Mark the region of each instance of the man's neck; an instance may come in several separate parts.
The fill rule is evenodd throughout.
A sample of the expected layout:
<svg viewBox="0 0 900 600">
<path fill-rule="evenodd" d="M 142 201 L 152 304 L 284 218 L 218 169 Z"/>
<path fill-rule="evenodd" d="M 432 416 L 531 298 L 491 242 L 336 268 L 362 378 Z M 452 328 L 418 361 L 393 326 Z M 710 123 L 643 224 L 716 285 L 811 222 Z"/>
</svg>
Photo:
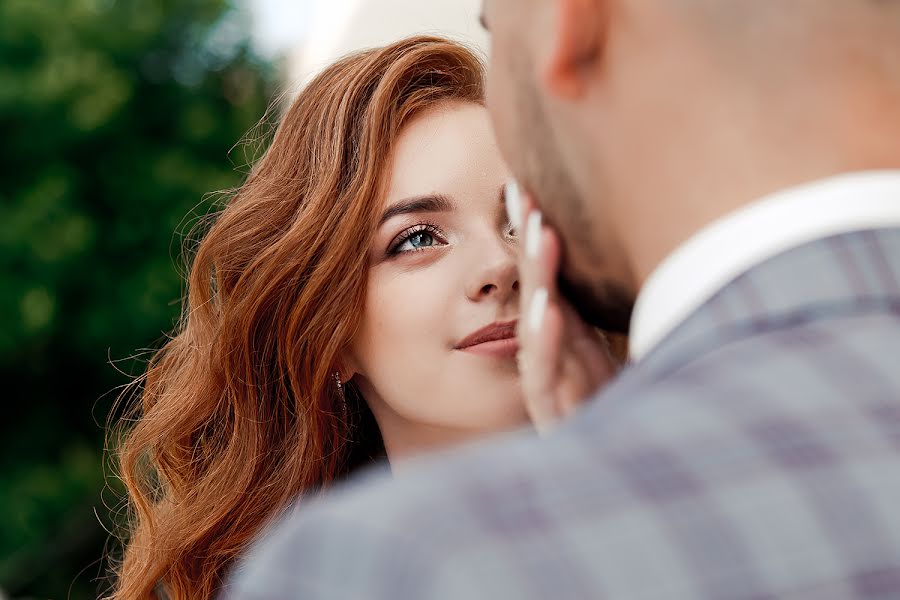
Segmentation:
<svg viewBox="0 0 900 600">
<path fill-rule="evenodd" d="M 747 168 L 747 162 L 729 170 L 727 163 L 717 167 L 715 161 L 710 160 L 708 172 L 713 174 L 684 182 L 678 195 L 671 187 L 668 196 L 662 191 L 652 192 L 650 198 L 670 198 L 665 201 L 633 202 L 634 212 L 620 222 L 629 224 L 628 231 L 620 236 L 635 279 L 635 289 L 640 289 L 647 278 L 666 257 L 696 233 L 711 224 L 779 191 L 850 172 L 900 169 L 900 119 L 897 120 L 896 137 L 841 156 L 825 155 L 817 158 L 811 153 L 812 158 L 804 162 L 794 161 L 790 163 L 788 158 L 798 156 L 801 150 L 772 151 L 771 158 L 757 161 L 759 168 Z"/>
</svg>

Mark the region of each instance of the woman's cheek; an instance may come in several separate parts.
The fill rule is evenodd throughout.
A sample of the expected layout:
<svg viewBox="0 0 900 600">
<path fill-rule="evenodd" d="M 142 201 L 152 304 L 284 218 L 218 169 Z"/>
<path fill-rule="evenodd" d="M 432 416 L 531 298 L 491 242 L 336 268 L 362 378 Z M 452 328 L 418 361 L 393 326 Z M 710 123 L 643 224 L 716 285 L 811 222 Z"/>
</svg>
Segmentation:
<svg viewBox="0 0 900 600">
<path fill-rule="evenodd" d="M 433 355 L 433 351 L 444 347 L 449 337 L 448 310 L 448 297 L 450 293 L 445 283 L 441 285 L 440 279 L 430 272 L 421 271 L 397 275 L 388 279 L 381 288 L 378 300 L 378 309 L 386 351 L 390 352 L 415 353 L 419 352 Z"/>
<path fill-rule="evenodd" d="M 358 346 L 364 369 L 367 365 L 373 371 L 388 369 L 393 372 L 394 363 L 402 363 L 411 346 L 423 345 L 427 341 L 425 330 L 429 320 L 424 313 L 430 300 L 424 297 L 427 288 L 420 285 L 421 278 L 409 273 L 395 273 L 384 271 L 370 280 Z M 373 379 L 378 379 L 378 372 L 367 374 Z"/>
<path fill-rule="evenodd" d="M 453 334 L 452 315 L 452 290 L 446 277 L 442 277 L 438 268 L 390 275 L 381 279 L 376 288 L 370 288 L 372 294 L 371 315 L 375 330 L 371 332 L 376 338 L 375 359 L 382 367 L 404 381 L 430 379 L 432 371 L 440 371 L 447 359 Z"/>
</svg>

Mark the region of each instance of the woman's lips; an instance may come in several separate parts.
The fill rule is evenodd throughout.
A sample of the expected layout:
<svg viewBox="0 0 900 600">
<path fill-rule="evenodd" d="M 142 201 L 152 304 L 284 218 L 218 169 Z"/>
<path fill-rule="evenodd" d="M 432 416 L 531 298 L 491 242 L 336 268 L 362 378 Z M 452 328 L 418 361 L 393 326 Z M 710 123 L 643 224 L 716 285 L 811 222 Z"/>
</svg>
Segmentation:
<svg viewBox="0 0 900 600">
<path fill-rule="evenodd" d="M 474 332 L 462 340 L 456 345 L 455 349 L 478 355 L 501 358 L 514 358 L 519 349 L 519 345 L 516 335 L 517 320 L 493 323 Z"/>
<path fill-rule="evenodd" d="M 519 350 L 519 343 L 515 336 L 510 338 L 488 341 L 462 348 L 460 350 L 470 353 L 483 356 L 498 358 L 510 359 L 515 357 Z"/>
</svg>

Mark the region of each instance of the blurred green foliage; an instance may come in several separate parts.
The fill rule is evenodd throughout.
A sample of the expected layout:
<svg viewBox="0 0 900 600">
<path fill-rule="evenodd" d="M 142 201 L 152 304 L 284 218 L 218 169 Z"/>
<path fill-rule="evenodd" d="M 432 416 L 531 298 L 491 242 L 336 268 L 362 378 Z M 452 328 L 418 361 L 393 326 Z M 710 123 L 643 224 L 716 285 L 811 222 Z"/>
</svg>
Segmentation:
<svg viewBox="0 0 900 600">
<path fill-rule="evenodd" d="M 16 597 L 95 599 L 108 574 L 100 560 L 110 536 L 103 528 L 113 521 L 118 492 L 104 489 L 103 430 L 117 388 L 130 379 L 111 365 L 137 375 L 144 363 L 130 358 L 148 346 L 157 347 L 177 319 L 181 294 L 178 232 L 190 226 L 190 215 L 207 213 L 213 201 L 206 193 L 238 184 L 246 157 L 230 150 L 265 112 L 274 71 L 248 51 L 246 16 L 224 0 L 0 0 L 0 383 L 3 417 L 0 421 L 0 592 Z"/>
</svg>

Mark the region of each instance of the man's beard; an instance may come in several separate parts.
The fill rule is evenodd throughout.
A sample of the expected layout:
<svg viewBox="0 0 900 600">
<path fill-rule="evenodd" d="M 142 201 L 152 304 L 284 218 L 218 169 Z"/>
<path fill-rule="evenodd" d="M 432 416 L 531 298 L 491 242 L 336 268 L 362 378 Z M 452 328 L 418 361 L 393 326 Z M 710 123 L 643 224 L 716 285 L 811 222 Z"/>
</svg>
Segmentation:
<svg viewBox="0 0 900 600">
<path fill-rule="evenodd" d="M 611 284 L 593 284 L 566 277 L 561 269 L 557 279 L 557 285 L 560 295 L 569 303 L 584 322 L 592 326 L 611 333 L 629 334 L 630 324 L 634 303 L 634 297 L 622 286 Z"/>
<path fill-rule="evenodd" d="M 588 209 L 562 162 L 559 143 L 542 107 L 535 90 L 526 85 L 519 93 L 519 114 L 528 116 L 528 131 L 519 130 L 520 148 L 525 149 L 524 164 L 528 177 L 526 181 L 537 196 L 536 200 L 545 210 L 548 200 L 553 203 L 553 213 L 561 217 L 555 225 L 558 233 L 563 239 L 563 246 L 587 249 L 593 256 L 601 252 L 598 242 L 585 234 L 590 228 L 583 225 L 590 222 Z M 584 321 L 590 325 L 612 333 L 628 334 L 635 297 L 623 286 L 609 280 L 595 282 L 566 271 L 564 259 L 557 278 L 558 290 Z"/>
</svg>

